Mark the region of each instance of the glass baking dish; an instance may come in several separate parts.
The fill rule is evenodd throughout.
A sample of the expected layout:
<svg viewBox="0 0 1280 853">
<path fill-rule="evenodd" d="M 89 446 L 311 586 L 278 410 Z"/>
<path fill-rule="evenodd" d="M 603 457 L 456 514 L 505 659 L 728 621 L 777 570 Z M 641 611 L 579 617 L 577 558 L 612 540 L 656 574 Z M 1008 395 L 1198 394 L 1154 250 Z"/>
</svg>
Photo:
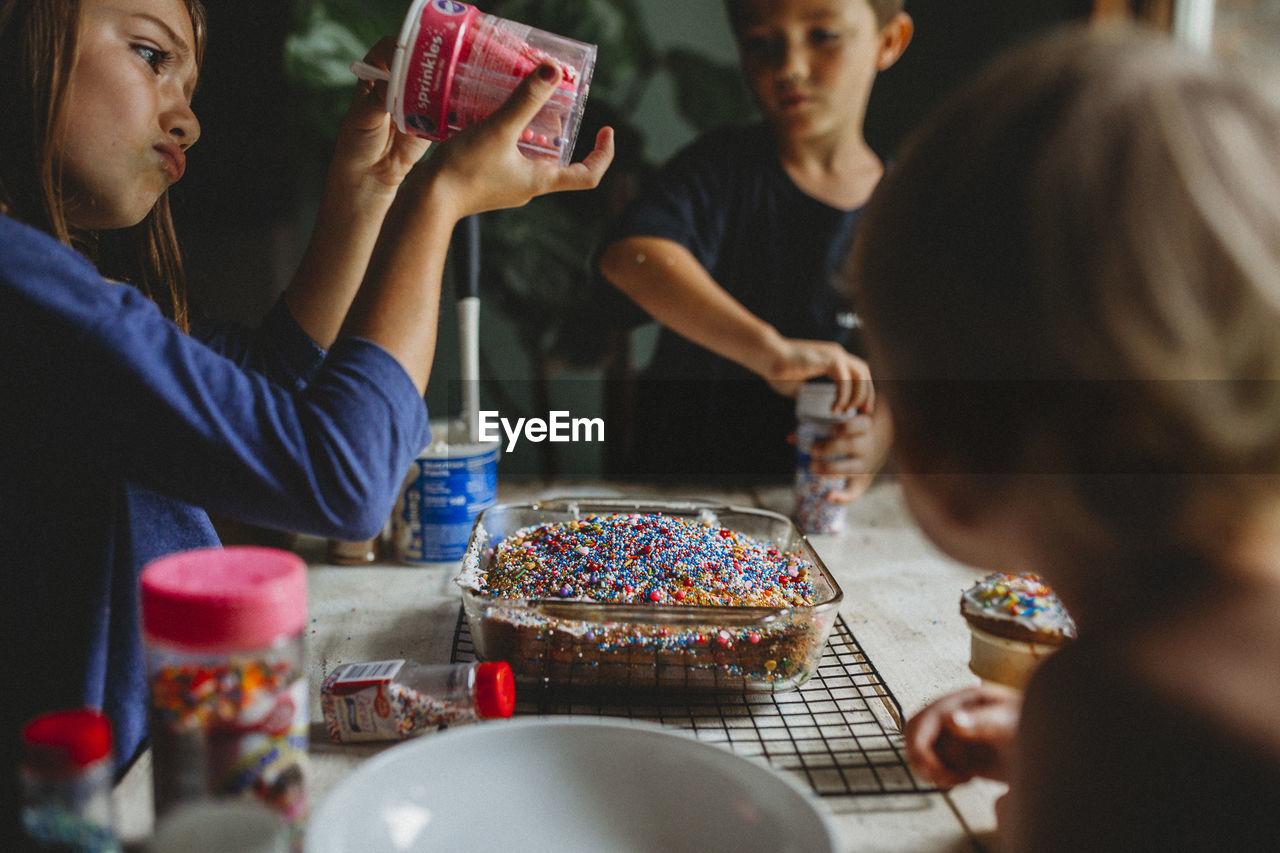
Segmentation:
<svg viewBox="0 0 1280 853">
<path fill-rule="evenodd" d="M 478 659 L 509 661 L 518 681 L 564 687 L 609 687 L 660 691 L 775 692 L 796 688 L 806 680 L 818 665 L 844 593 L 793 521 L 775 512 L 695 501 L 564 497 L 538 503 L 497 505 L 482 512 L 475 524 L 457 579 Z M 788 607 L 605 603 L 551 599 L 499 598 L 479 588 L 479 580 L 487 570 L 497 543 L 524 527 L 616 513 L 661 513 L 718 526 L 798 552 L 812 562 L 813 605 Z"/>
</svg>

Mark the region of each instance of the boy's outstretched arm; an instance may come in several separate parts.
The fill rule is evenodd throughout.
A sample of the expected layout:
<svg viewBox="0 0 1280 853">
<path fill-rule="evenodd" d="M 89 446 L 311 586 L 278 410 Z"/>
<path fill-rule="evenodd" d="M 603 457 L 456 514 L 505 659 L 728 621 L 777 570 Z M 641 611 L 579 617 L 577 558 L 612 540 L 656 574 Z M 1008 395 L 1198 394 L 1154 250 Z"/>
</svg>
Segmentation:
<svg viewBox="0 0 1280 853">
<path fill-rule="evenodd" d="M 873 401 L 869 369 L 865 363 L 834 342 L 783 337 L 775 328 L 748 310 L 722 287 L 686 248 L 668 239 L 649 236 L 632 236 L 616 241 L 607 248 L 599 265 L 602 274 L 659 322 L 684 337 L 764 378 L 778 392 L 791 397 L 803 380 L 827 375 L 839 384 L 836 409 L 870 408 Z"/>
</svg>

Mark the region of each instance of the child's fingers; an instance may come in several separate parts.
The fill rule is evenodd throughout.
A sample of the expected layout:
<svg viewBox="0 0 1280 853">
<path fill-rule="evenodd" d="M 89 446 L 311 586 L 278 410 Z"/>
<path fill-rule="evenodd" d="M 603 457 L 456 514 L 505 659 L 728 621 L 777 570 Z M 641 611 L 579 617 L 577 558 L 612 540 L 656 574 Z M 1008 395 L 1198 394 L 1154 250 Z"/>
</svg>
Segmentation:
<svg viewBox="0 0 1280 853">
<path fill-rule="evenodd" d="M 869 371 L 862 360 L 851 358 L 840 361 L 836 366 L 836 370 L 830 374 L 836 382 L 836 396 L 832 406 L 832 411 L 842 414 L 854 409 L 868 413 L 874 405 L 874 388 Z"/>
<path fill-rule="evenodd" d="M 871 412 L 875 404 L 875 387 L 869 375 L 859 380 L 858 386 L 861 394 L 854 399 L 852 406 L 863 412 Z"/>
<path fill-rule="evenodd" d="M 911 717 L 908 721 L 904 735 L 904 743 L 906 748 L 908 761 L 915 772 L 932 783 L 945 788 L 952 787 L 955 783 L 951 774 L 936 750 L 936 746 L 942 733 L 941 715 L 936 708 L 931 707 Z"/>
<path fill-rule="evenodd" d="M 361 120 L 382 122 L 387 118 L 385 109 L 387 84 L 383 81 L 373 81 L 359 80 L 350 112 L 359 114 Z M 384 37 L 374 44 L 366 54 L 363 60 L 368 65 L 385 70 L 389 69 L 395 48 L 395 40 L 390 37 Z"/>
<path fill-rule="evenodd" d="M 871 415 L 859 414 L 847 420 L 831 425 L 831 435 L 813 444 L 811 451 L 811 468 L 814 473 L 829 476 L 850 476 L 871 473 L 874 463 L 870 458 L 872 451 L 871 433 L 873 422 Z"/>
<path fill-rule="evenodd" d="M 528 75 L 521 82 L 506 100 L 490 117 L 490 121 L 517 134 L 529 124 L 554 93 L 561 78 L 561 71 L 554 63 L 543 62 Z"/>
<path fill-rule="evenodd" d="M 819 455 L 838 452 L 843 448 L 847 449 L 849 445 L 863 439 L 871 433 L 874 423 L 871 415 L 858 413 L 848 419 L 831 424 L 830 436 L 816 443 L 813 449 Z"/>
<path fill-rule="evenodd" d="M 906 726 L 905 741 L 909 761 L 917 773 L 943 788 L 953 787 L 979 775 L 999 779 L 1006 775 L 1001 759 L 1016 731 L 1021 705 L 1020 695 L 1009 689 L 984 686 L 963 690 L 943 697 L 912 717 Z"/>
<path fill-rule="evenodd" d="M 373 45 L 364 57 L 363 61 L 378 68 L 389 69 L 394 55 L 396 43 L 394 38 L 386 35 Z"/>
<path fill-rule="evenodd" d="M 994 750 L 989 744 L 966 741 L 956 737 L 945 728 L 939 735 L 934 747 L 944 769 L 943 775 L 936 780 L 940 786 L 951 787 L 964 783 L 979 775 L 985 775 L 985 771 L 995 764 Z"/>
<path fill-rule="evenodd" d="M 943 719 L 945 727 L 961 738 L 974 741 L 1002 741 L 1010 739 L 1018 723 L 1019 713 L 1018 707 L 1012 703 L 1002 702 L 993 702 L 988 704 L 976 705 L 959 708 Z"/>
<path fill-rule="evenodd" d="M 613 128 L 605 127 L 598 132 L 594 149 L 584 159 L 561 170 L 556 179 L 554 191 L 587 190 L 597 186 L 611 163 L 615 154 Z"/>
<path fill-rule="evenodd" d="M 855 393 L 855 380 L 846 373 L 843 378 L 836 378 L 835 387 L 836 393 L 832 405 L 832 411 L 836 413 L 843 413 L 848 411 L 852 405 Z"/>
<path fill-rule="evenodd" d="M 874 474 L 856 474 L 847 477 L 847 485 L 843 488 L 828 492 L 826 497 L 830 502 L 840 504 L 852 504 L 867 492 L 874 480 Z"/>
</svg>

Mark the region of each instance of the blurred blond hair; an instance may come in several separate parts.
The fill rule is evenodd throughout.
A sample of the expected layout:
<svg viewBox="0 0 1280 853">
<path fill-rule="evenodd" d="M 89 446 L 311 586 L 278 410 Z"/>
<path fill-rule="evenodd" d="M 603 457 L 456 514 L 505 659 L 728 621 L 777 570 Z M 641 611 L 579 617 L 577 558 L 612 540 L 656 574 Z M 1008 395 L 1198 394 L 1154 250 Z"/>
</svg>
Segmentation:
<svg viewBox="0 0 1280 853">
<path fill-rule="evenodd" d="M 851 272 L 880 384 L 894 411 L 899 454 L 912 469 L 982 478 L 994 489 L 1014 474 L 1039 474 L 1058 491 L 1047 499 L 1073 509 L 1078 534 L 1104 532 L 1138 550 L 1212 538 L 1189 514 L 1228 524 L 1264 490 L 1275 496 L 1280 462 L 1280 108 L 1246 78 L 1155 33 L 1128 27 L 1061 30 L 998 60 L 948 101 L 905 144 L 860 224 Z"/>
</svg>

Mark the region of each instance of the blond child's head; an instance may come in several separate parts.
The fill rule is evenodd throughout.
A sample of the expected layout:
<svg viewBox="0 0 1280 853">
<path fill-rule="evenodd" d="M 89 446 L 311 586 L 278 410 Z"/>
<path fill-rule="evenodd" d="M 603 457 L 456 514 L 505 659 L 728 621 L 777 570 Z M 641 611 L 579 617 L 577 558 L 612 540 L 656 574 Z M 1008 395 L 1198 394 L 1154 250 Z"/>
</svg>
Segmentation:
<svg viewBox="0 0 1280 853">
<path fill-rule="evenodd" d="M 1265 494 L 1273 496 L 1280 467 L 1280 157 L 1280 112 L 1243 78 L 1157 35 L 1125 30 L 1059 32 L 998 61 L 948 102 L 908 141 L 861 223 L 851 270 L 881 388 L 894 413 L 901 466 L 950 521 L 974 520 L 984 508 L 1015 497 L 1023 512 L 1043 522 L 1041 539 L 1066 552 L 1210 552 Z"/>
</svg>

